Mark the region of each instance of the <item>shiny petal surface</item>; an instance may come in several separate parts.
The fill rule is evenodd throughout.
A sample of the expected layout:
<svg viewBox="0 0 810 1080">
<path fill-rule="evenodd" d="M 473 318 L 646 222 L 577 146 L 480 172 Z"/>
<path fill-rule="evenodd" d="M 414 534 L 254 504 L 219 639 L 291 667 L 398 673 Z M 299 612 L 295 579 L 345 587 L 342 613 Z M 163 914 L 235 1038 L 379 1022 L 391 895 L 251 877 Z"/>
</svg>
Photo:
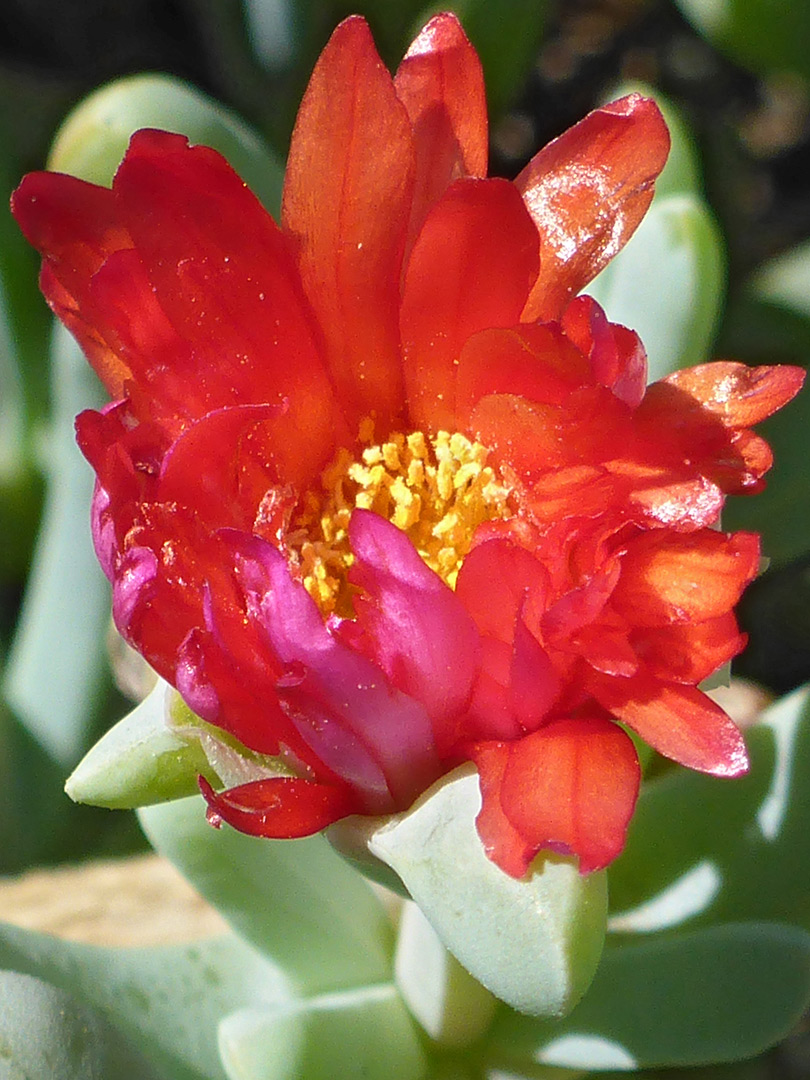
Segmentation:
<svg viewBox="0 0 810 1080">
<path fill-rule="evenodd" d="M 634 93 L 589 114 L 586 118 L 541 150 L 515 179 L 541 236 L 541 269 L 523 318 L 557 319 L 569 298 L 579 291 L 617 254 L 638 226 L 652 199 L 654 182 L 663 167 L 669 150 L 669 134 L 656 104 Z"/>
<path fill-rule="evenodd" d="M 594 695 L 613 715 L 629 726 L 660 753 L 690 768 L 720 776 L 730 777 L 742 775 L 748 768 L 748 759 L 744 741 L 740 732 L 723 710 L 695 687 L 669 684 L 640 675 L 629 679 L 607 681 L 594 678 L 591 688 Z"/>
<path fill-rule="evenodd" d="M 216 793 L 204 777 L 199 777 L 199 785 L 209 807 L 208 816 L 209 822 L 218 828 L 224 821 L 241 832 L 266 838 L 287 839 L 309 836 L 320 831 L 341 818 L 355 812 L 359 808 L 350 790 L 346 788 L 314 783 L 305 779 L 281 777 L 255 781 L 220 793 Z"/>
<path fill-rule="evenodd" d="M 717 416 L 729 427 L 746 428 L 760 422 L 781 408 L 797 394 L 804 382 L 805 374 L 803 369 L 786 365 L 752 367 L 732 362 L 715 362 L 677 372 L 667 377 L 666 382 L 691 396 L 707 411 Z"/>
<path fill-rule="evenodd" d="M 301 105 L 291 143 L 284 188 L 282 223 L 295 244 L 303 286 L 321 326 L 328 364 L 351 424 L 366 415 L 377 414 L 384 428 L 402 407 L 398 320 L 400 269 L 412 199 L 414 168 L 413 139 L 407 112 L 396 96 L 392 79 L 380 60 L 365 21 L 355 16 L 340 24 L 321 55 Z"/>
<path fill-rule="evenodd" d="M 538 266 L 537 234 L 514 186 L 502 180 L 458 180 L 431 209 L 413 248 L 405 275 L 401 314 L 401 327 L 408 407 L 414 425 L 432 430 L 455 430 L 455 383 L 456 365 L 464 342 L 474 333 L 489 327 L 506 327 L 517 323 Z"/>
</svg>

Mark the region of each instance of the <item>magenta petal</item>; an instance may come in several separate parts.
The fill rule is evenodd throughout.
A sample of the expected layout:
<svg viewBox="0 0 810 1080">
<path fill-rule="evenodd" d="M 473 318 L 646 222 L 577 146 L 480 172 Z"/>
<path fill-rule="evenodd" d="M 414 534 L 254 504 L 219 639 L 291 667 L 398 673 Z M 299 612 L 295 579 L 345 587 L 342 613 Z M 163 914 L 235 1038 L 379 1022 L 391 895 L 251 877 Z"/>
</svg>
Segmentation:
<svg viewBox="0 0 810 1080">
<path fill-rule="evenodd" d="M 429 716 L 419 703 L 391 686 L 380 668 L 339 641 L 328 630 L 316 605 L 302 585 L 292 580 L 285 558 L 270 544 L 258 538 L 225 529 L 220 534 L 234 553 L 236 575 L 246 598 L 248 617 L 257 621 L 285 672 L 275 686 L 281 705 L 307 744 L 329 768 L 353 786 L 363 797 L 367 812 L 380 812 L 406 806 L 440 773 Z"/>
<path fill-rule="evenodd" d="M 422 560 L 407 535 L 387 520 L 370 511 L 355 510 L 348 528 L 355 559 L 348 580 L 364 591 L 353 599 L 358 621 L 365 632 L 368 652 L 396 686 L 424 705 L 433 722 L 441 746 L 449 724 L 469 702 L 479 651 L 479 635 L 469 615 L 451 589 Z"/>
<path fill-rule="evenodd" d="M 124 637 L 129 638 L 129 629 L 139 605 L 144 601 L 143 592 L 158 575 L 158 561 L 156 555 L 150 548 L 143 546 L 132 546 L 127 551 L 116 570 L 113 582 L 112 611 L 115 624 Z"/>
</svg>

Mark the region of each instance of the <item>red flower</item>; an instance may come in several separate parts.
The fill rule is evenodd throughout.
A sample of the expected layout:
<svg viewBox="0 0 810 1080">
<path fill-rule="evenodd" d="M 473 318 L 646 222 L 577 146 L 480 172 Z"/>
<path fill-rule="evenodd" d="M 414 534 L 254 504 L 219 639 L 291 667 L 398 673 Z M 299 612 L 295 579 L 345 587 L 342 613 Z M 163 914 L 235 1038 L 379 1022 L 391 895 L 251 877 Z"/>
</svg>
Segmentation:
<svg viewBox="0 0 810 1080">
<path fill-rule="evenodd" d="M 621 850 L 640 779 L 630 727 L 662 753 L 692 768 L 733 777 L 748 767 L 741 734 L 696 685 L 743 645 L 731 609 L 759 564 L 757 538 L 714 531 L 725 493 L 756 490 L 771 461 L 768 447 L 748 428 L 792 398 L 802 381 L 799 370 L 712 364 L 675 375 L 645 390 L 645 354 L 634 332 L 609 323 L 595 301 L 577 294 L 623 245 L 644 215 L 669 145 L 656 105 L 634 94 L 596 111 L 537 155 L 514 183 L 486 178 L 487 130 L 479 61 L 453 15 L 439 15 L 422 30 L 393 81 L 381 64 L 364 20 L 352 17 L 337 29 L 315 69 L 294 130 L 279 228 L 217 153 L 161 131 L 137 132 L 109 191 L 58 174 L 29 175 L 15 196 L 14 213 L 43 258 L 42 287 L 53 308 L 80 341 L 116 403 L 78 418 L 79 443 L 98 474 L 93 529 L 120 630 L 201 717 L 282 764 L 284 772 L 217 794 L 204 784 L 212 818 L 271 838 L 305 835 L 347 815 L 401 811 L 440 776 L 467 759 L 477 763 L 483 798 L 478 830 L 493 861 L 517 877 L 543 847 L 576 853 L 583 872 L 606 866 Z"/>
</svg>

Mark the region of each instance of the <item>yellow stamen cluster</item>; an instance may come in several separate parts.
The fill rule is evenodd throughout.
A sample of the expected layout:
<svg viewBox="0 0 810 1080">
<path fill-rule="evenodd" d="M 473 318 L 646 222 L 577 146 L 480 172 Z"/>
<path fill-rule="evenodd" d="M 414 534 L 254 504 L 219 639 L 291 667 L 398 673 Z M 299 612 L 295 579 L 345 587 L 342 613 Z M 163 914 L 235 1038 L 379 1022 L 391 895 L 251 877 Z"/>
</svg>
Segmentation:
<svg viewBox="0 0 810 1080">
<path fill-rule="evenodd" d="M 304 585 L 325 614 L 351 615 L 351 591 L 345 578 L 353 560 L 348 540 L 348 526 L 353 509 L 362 508 L 377 512 L 407 534 L 428 566 L 453 588 L 463 559 L 469 551 L 474 529 L 484 521 L 506 516 L 508 491 L 487 463 L 488 449 L 459 433 L 440 432 L 432 438 L 417 430 L 409 434 L 393 433 L 385 443 L 365 446 L 359 461 L 343 448 L 322 475 L 322 490 L 308 492 L 286 542 L 291 560 L 298 565 Z M 373 427 L 364 421 L 360 433 L 361 442 L 371 442 Z"/>
</svg>

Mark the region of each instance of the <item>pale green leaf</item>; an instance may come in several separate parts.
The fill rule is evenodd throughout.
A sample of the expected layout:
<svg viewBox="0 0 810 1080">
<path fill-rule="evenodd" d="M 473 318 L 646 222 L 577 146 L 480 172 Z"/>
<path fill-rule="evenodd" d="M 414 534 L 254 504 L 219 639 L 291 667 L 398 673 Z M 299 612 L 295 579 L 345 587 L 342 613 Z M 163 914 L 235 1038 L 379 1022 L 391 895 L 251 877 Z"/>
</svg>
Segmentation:
<svg viewBox="0 0 810 1080">
<path fill-rule="evenodd" d="M 125 1045 L 115 1031 L 95 1013 L 79 1003 L 68 993 L 32 976 L 10 971 L 0 971 L 0 1080 L 111 1080 L 157 1080 L 157 1076 L 141 1057 Z"/>
<path fill-rule="evenodd" d="M 326 994 L 303 1001 L 286 1003 L 272 1009 L 258 1008 L 244 1010 L 225 1019 L 220 1026 L 219 1041 L 221 1056 L 230 1080 L 349 1080 L 424 1080 L 427 1066 L 424 1052 L 413 1023 L 395 987 L 389 984 Z"/>
<path fill-rule="evenodd" d="M 222 1017 L 248 1006 L 275 1005 L 291 996 L 284 973 L 238 939 L 229 936 L 162 948 L 109 948 L 67 941 L 0 923 L 0 965 L 42 978 L 66 991 L 101 1014 L 169 1080 L 226 1080 L 217 1049 L 217 1027 Z M 112 1080 L 113 1072 L 104 1076 Z"/>
<path fill-rule="evenodd" d="M 167 695 L 175 692 L 160 679 L 148 696 L 130 713 L 109 730 L 84 757 L 65 784 L 65 790 L 74 801 L 116 809 L 127 809 L 192 795 L 198 791 L 197 777 L 201 773 L 214 780 L 198 738 L 182 738 L 177 728 L 170 728 L 166 722 Z"/>
<path fill-rule="evenodd" d="M 284 969 L 304 992 L 315 993 L 390 980 L 393 947 L 391 927 L 382 908 L 367 883 L 335 854 L 321 835 L 297 840 L 264 840 L 237 833 L 227 825 L 217 831 L 206 823 L 204 802 L 197 798 L 147 808 L 138 813 L 143 827 L 154 848 L 171 860 L 191 883 L 227 919 L 236 931 Z"/>
<path fill-rule="evenodd" d="M 752 766 L 748 776 L 725 780 L 678 768 L 645 786 L 638 802 L 625 850 L 610 869 L 611 929 L 628 935 L 730 920 L 785 920 L 810 930 L 810 714 L 807 689 L 793 693 L 770 708 L 746 736 Z"/>
<path fill-rule="evenodd" d="M 497 997 L 519 1010 L 537 1015 L 560 1016 L 569 1011 L 588 987 L 597 965 L 603 942 L 606 912 L 605 874 L 579 875 L 575 860 L 556 856 L 540 856 L 526 880 L 514 880 L 487 858 L 474 823 L 481 804 L 477 772 L 468 765 L 450 774 L 421 797 L 410 811 L 369 827 L 368 846 L 371 853 L 394 869 L 445 945 L 476 979 Z"/>
<path fill-rule="evenodd" d="M 670 937 L 656 936 L 623 948 L 607 948 L 591 989 L 577 1009 L 559 1024 L 531 1020 L 503 1010 L 489 1036 L 489 1051 L 504 1062 L 525 1060 L 560 1067 L 627 1071 L 642 1067 L 706 1064 L 750 1058 L 783 1038 L 799 1020 L 810 999 L 810 934 L 774 923 L 734 923 Z"/>
<path fill-rule="evenodd" d="M 724 292 L 724 260 L 719 231 L 704 203 L 694 194 L 672 194 L 656 198 L 643 221 L 627 245 L 585 290 L 602 305 L 611 320 L 638 332 L 647 351 L 650 382 L 659 379 L 679 368 L 705 362 L 714 336 Z"/>
<path fill-rule="evenodd" d="M 56 137 L 49 160 L 49 169 L 68 173 L 98 184 L 109 185 L 133 133 L 140 128 L 157 128 L 185 135 L 194 143 L 211 146 L 222 154 L 273 214 L 279 209 L 283 174 L 282 167 L 258 136 L 236 115 L 186 83 L 166 75 L 137 75 L 117 80 L 93 93 L 68 116 Z"/>
</svg>

